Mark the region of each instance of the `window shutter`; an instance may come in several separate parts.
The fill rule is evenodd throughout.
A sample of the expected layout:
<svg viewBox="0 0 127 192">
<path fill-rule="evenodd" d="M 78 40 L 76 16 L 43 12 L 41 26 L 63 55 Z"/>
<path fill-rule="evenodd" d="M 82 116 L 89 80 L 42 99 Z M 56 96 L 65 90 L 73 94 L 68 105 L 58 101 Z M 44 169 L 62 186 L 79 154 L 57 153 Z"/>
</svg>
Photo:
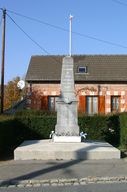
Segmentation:
<svg viewBox="0 0 127 192">
<path fill-rule="evenodd" d="M 86 112 L 86 96 L 79 96 L 79 103 L 78 108 L 79 112 Z"/>
<path fill-rule="evenodd" d="M 99 113 L 105 113 L 105 96 L 99 96 L 99 109 L 98 107 L 99 111 L 98 109 Z"/>
<path fill-rule="evenodd" d="M 48 96 L 42 96 L 41 101 L 41 109 L 44 110 L 48 110 Z"/>
</svg>

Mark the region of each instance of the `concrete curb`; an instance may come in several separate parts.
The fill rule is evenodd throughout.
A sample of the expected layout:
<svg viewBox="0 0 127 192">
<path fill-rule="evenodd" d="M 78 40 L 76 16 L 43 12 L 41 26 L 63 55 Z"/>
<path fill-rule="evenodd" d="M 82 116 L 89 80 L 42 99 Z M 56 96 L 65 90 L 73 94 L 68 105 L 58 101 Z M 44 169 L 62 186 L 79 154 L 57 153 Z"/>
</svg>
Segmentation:
<svg viewBox="0 0 127 192">
<path fill-rule="evenodd" d="M 11 188 L 16 187 L 32 187 L 49 186 L 58 186 L 75 185 L 83 185 L 99 183 L 127 183 L 127 176 L 111 177 L 98 177 L 88 176 L 90 177 L 81 178 L 63 179 L 55 179 L 37 180 L 0 180 L 0 187 L 7 187 Z"/>
</svg>

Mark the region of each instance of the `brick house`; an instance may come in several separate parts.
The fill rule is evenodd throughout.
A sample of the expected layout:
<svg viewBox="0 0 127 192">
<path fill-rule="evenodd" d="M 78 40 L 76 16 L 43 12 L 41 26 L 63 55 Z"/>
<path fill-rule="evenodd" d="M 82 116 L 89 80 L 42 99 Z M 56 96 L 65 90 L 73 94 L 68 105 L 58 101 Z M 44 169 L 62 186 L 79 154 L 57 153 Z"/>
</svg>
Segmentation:
<svg viewBox="0 0 127 192">
<path fill-rule="evenodd" d="M 101 113 L 120 112 L 127 111 L 127 55 L 74 55 L 74 68 L 75 82 L 76 94 L 78 98 L 78 108 L 79 112 L 89 113 L 87 114 Z M 27 108 L 43 110 L 47 110 L 54 111 L 56 110 L 56 99 L 60 94 L 60 82 L 61 74 L 62 58 L 65 56 L 32 56 L 30 62 L 26 76 L 26 80 L 28 83 L 29 94 L 27 102 Z"/>
</svg>

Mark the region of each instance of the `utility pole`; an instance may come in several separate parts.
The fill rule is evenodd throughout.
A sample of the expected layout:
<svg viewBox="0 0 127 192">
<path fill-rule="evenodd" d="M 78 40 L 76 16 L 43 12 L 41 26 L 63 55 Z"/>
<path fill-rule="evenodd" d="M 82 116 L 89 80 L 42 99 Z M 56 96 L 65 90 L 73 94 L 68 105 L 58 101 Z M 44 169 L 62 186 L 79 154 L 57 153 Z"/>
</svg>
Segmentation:
<svg viewBox="0 0 127 192">
<path fill-rule="evenodd" d="M 4 68 L 5 54 L 5 35 L 6 21 L 6 9 L 2 9 L 3 13 L 2 20 L 2 54 L 1 69 L 1 115 L 3 113 L 4 105 Z"/>
</svg>

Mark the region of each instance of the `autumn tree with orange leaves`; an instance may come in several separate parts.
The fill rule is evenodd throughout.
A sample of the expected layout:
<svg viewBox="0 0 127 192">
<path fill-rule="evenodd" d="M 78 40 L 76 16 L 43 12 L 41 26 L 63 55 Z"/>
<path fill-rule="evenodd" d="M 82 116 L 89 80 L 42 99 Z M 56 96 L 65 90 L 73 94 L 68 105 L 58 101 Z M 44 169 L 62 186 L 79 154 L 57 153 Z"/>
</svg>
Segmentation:
<svg viewBox="0 0 127 192">
<path fill-rule="evenodd" d="M 5 110 L 11 107 L 19 101 L 21 100 L 21 95 L 23 94 L 21 90 L 18 89 L 17 84 L 20 80 L 20 77 L 17 76 L 17 77 L 10 81 L 9 81 L 5 87 L 4 98 L 4 110 Z"/>
</svg>

